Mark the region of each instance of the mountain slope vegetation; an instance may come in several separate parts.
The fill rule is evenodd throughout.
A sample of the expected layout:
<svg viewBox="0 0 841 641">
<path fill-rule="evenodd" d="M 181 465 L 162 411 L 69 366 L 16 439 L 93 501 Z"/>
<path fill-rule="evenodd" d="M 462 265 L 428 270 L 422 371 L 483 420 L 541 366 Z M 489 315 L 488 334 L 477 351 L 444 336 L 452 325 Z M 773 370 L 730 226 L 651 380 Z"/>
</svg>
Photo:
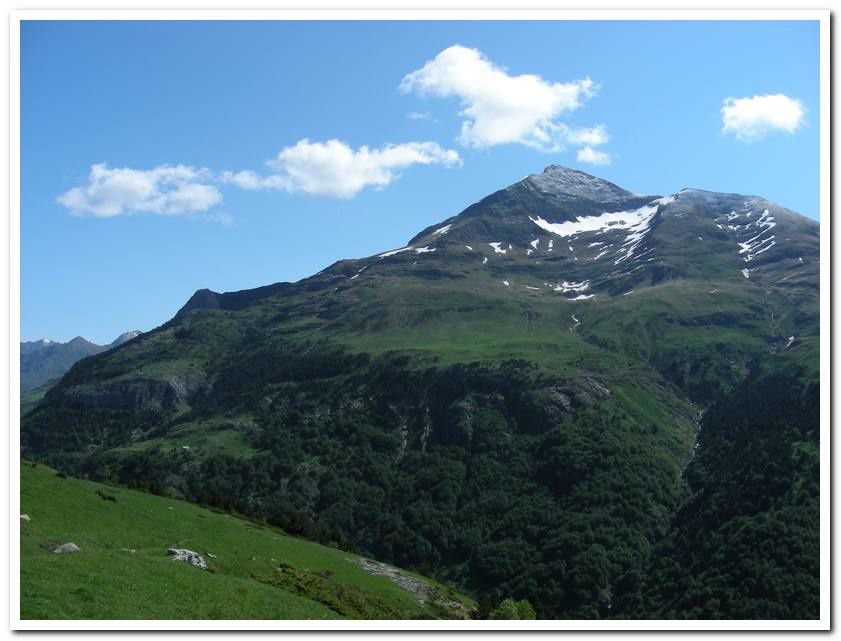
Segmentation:
<svg viewBox="0 0 841 641">
<path fill-rule="evenodd" d="M 740 403 L 774 375 L 805 391 L 818 381 L 819 225 L 760 198 L 687 189 L 669 197 L 643 196 L 575 170 L 552 166 L 423 231 L 406 246 L 363 259 L 340 261 L 306 280 L 223 294 L 201 289 L 168 323 L 117 349 L 77 363 L 22 425 L 23 454 L 71 473 L 236 510 L 315 540 L 328 541 L 444 579 L 477 596 L 485 613 L 505 598 L 528 599 L 540 617 L 697 616 L 696 604 L 671 603 L 637 578 L 649 573 L 697 573 L 690 554 L 669 571 L 655 561 L 688 542 L 683 533 L 698 496 L 723 491 L 717 468 L 730 452 L 706 443 L 730 424 L 721 402 Z M 767 451 L 815 452 L 817 425 L 807 417 L 799 428 L 787 431 L 785 419 L 767 423 L 782 439 Z M 740 609 L 716 609 L 720 616 L 764 617 L 781 610 L 753 600 Z M 796 498 L 799 527 L 818 531 L 814 511 Z M 773 576 L 785 575 L 785 554 L 764 560 Z M 748 453 L 763 429 L 757 424 L 739 444 Z M 795 617 L 816 617 L 811 601 L 798 600 Z M 773 508 L 745 495 L 757 518 Z M 802 487 L 802 477 L 785 472 L 780 483 Z M 701 521 L 701 532 L 711 531 L 720 524 Z M 716 581 L 738 580 L 723 570 Z M 726 511 L 722 523 L 744 515 Z"/>
</svg>

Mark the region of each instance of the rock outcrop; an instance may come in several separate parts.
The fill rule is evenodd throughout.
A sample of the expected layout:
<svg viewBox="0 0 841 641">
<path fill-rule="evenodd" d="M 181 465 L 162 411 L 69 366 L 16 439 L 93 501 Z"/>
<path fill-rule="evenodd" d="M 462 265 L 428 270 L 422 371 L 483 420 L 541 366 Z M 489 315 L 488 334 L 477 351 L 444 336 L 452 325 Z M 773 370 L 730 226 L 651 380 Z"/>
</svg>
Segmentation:
<svg viewBox="0 0 841 641">
<path fill-rule="evenodd" d="M 171 560 L 190 564 L 203 570 L 208 570 L 208 566 L 202 556 L 192 550 L 177 548 L 171 548 L 166 552 L 171 558 Z"/>
</svg>

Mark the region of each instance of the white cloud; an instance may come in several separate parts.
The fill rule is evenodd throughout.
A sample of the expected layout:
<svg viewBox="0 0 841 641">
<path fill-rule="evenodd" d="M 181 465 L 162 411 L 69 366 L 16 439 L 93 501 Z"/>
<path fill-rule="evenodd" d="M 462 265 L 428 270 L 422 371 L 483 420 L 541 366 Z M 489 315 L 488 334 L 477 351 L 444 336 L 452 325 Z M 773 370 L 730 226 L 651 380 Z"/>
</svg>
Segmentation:
<svg viewBox="0 0 841 641">
<path fill-rule="evenodd" d="M 250 170 L 243 170 L 238 172 L 224 171 L 220 174 L 219 179 L 223 184 L 232 184 L 243 189 L 251 190 L 266 189 L 285 189 L 288 185 L 288 180 L 284 177 L 275 175 L 265 176 L 261 176 L 255 172 Z"/>
<path fill-rule="evenodd" d="M 596 86 L 590 78 L 563 83 L 545 81 L 540 76 L 529 74 L 513 76 L 491 62 L 478 50 L 455 45 L 442 51 L 421 68 L 406 75 L 402 80 L 399 89 L 404 93 L 412 92 L 440 97 L 458 97 L 461 102 L 463 120 L 459 140 L 465 146 L 481 148 L 506 143 L 518 143 L 543 151 L 560 151 L 568 144 L 574 144 L 577 131 L 558 121 L 559 117 L 577 109 L 596 92 Z"/>
<path fill-rule="evenodd" d="M 579 149 L 577 152 L 577 161 L 597 165 L 606 165 L 610 164 L 611 160 L 610 154 L 601 151 L 595 150 L 591 147 L 587 146 Z"/>
<path fill-rule="evenodd" d="M 433 120 L 433 115 L 429 112 L 417 112 L 413 111 L 406 114 L 406 118 L 413 120 Z"/>
<path fill-rule="evenodd" d="M 725 99 L 721 110 L 723 122 L 722 133 L 732 133 L 738 139 L 746 141 L 760 140 L 769 133 L 776 130 L 792 134 L 801 126 L 805 111 L 802 103 L 783 94 L 772 95 L 756 95 L 752 97 L 736 98 L 729 97 Z"/>
<path fill-rule="evenodd" d="M 58 197 L 56 201 L 78 215 L 87 214 L 104 218 L 133 213 L 152 213 L 168 215 L 178 215 L 204 211 L 222 201 L 222 195 L 215 186 L 206 183 L 213 178 L 208 169 L 197 169 L 181 165 L 166 165 L 147 170 L 139 170 L 127 168 L 108 168 L 105 163 L 92 165 L 86 185 L 73 188 Z"/>
<path fill-rule="evenodd" d="M 350 198 L 366 187 L 382 188 L 398 178 L 400 170 L 415 164 L 427 165 L 438 164 L 446 167 L 461 166 L 461 160 L 456 150 L 447 150 L 433 142 L 411 142 L 385 146 L 373 149 L 363 145 L 355 150 L 342 141 L 334 139 L 323 142 L 311 142 L 305 138 L 293 146 L 283 149 L 275 159 L 269 161 L 267 165 L 278 173 L 267 176 L 260 176 L 251 171 L 225 172 L 220 177 L 223 182 L 235 184 L 243 189 L 279 189 L 319 196 Z"/>
<path fill-rule="evenodd" d="M 609 141 L 609 136 L 604 125 L 598 125 L 591 128 L 585 128 L 577 129 L 567 128 L 566 138 L 572 144 L 577 145 L 596 146 L 604 144 Z"/>
</svg>

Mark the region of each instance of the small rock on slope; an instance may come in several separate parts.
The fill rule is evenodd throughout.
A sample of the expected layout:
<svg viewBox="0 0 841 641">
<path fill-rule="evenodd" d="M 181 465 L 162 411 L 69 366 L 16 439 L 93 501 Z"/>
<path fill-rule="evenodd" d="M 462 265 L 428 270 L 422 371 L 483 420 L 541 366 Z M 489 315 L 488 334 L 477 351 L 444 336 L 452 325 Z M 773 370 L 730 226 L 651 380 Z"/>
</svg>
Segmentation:
<svg viewBox="0 0 841 641">
<path fill-rule="evenodd" d="M 176 548 L 170 548 L 167 552 L 169 556 L 171 556 L 173 561 L 178 561 L 188 563 L 204 570 L 208 569 L 207 565 L 202 556 L 192 550 Z"/>
</svg>

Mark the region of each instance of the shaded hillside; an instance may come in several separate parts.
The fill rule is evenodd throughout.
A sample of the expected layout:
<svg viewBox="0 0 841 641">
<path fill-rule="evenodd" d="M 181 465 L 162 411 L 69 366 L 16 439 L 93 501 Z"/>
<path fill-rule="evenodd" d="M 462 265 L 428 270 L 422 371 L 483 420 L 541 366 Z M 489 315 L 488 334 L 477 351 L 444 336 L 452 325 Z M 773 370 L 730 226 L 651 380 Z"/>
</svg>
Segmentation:
<svg viewBox="0 0 841 641">
<path fill-rule="evenodd" d="M 686 470 L 689 495 L 677 513 L 667 536 L 658 544 L 649 569 L 640 574 L 630 574 L 624 578 L 622 603 L 618 609 L 624 616 L 650 618 L 742 619 L 747 618 L 787 619 L 820 618 L 820 538 L 817 526 L 820 518 L 819 433 L 819 393 L 816 385 L 801 386 L 790 378 L 777 376 L 748 381 L 738 391 L 714 404 L 706 415 L 697 454 Z"/>
</svg>

